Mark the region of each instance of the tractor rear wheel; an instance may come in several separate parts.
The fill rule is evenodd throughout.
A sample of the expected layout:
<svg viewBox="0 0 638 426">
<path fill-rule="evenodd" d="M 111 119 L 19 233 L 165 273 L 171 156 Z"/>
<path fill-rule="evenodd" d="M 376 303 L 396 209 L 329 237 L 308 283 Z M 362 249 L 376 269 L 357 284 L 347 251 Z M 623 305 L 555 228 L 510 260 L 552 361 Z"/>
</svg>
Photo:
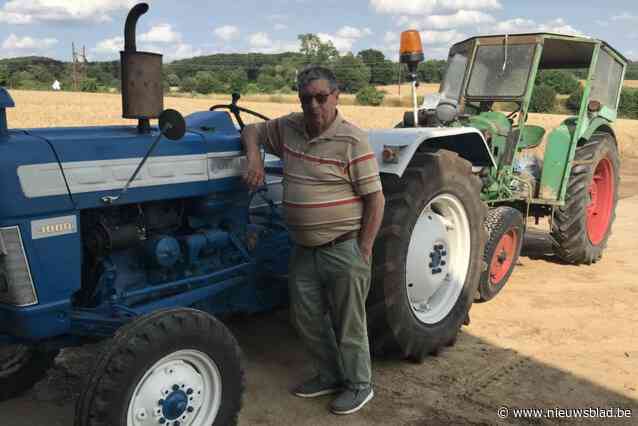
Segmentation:
<svg viewBox="0 0 638 426">
<path fill-rule="evenodd" d="M 486 302 L 495 297 L 504 287 L 512 273 L 518 259 L 522 245 L 524 229 L 523 216 L 519 211 L 511 207 L 501 206 L 490 210 L 485 221 L 485 226 L 488 233 L 488 239 L 485 246 L 484 259 L 487 265 L 487 269 L 483 271 L 479 285 L 479 298 L 476 302 Z"/>
<path fill-rule="evenodd" d="M 224 325 L 209 314 L 192 309 L 181 308 L 155 312 L 137 319 L 118 330 L 110 346 L 101 357 L 76 407 L 75 426 L 140 426 L 151 424 L 170 426 L 188 425 L 192 426 L 235 425 L 241 405 L 241 399 L 244 388 L 244 378 L 240 360 L 240 351 L 236 341 Z"/>
<path fill-rule="evenodd" d="M 596 133 L 588 143 L 577 148 L 565 198 L 565 205 L 557 209 L 554 214 L 551 233 L 555 241 L 554 249 L 560 258 L 567 262 L 575 264 L 590 264 L 599 260 L 607 244 L 615 217 L 615 210 L 618 200 L 619 170 L 620 162 L 614 137 L 606 133 Z"/>
<path fill-rule="evenodd" d="M 471 173 L 471 164 L 453 152 L 442 150 L 436 152 L 417 154 L 401 178 L 394 175 L 381 175 L 387 202 L 383 222 L 374 250 L 372 285 L 367 304 L 368 324 L 372 353 L 379 354 L 398 351 L 407 358 L 421 362 L 427 354 L 435 354 L 442 348 L 453 344 L 475 297 L 481 270 L 485 234 L 483 225 L 486 209 L 480 198 L 480 180 Z"/>
<path fill-rule="evenodd" d="M 51 351 L 43 350 L 33 346 L 17 345 L 0 346 L 0 402 L 19 395 L 29 389 L 36 383 L 43 378 L 48 370 L 53 364 L 56 356 L 60 351 Z"/>
</svg>

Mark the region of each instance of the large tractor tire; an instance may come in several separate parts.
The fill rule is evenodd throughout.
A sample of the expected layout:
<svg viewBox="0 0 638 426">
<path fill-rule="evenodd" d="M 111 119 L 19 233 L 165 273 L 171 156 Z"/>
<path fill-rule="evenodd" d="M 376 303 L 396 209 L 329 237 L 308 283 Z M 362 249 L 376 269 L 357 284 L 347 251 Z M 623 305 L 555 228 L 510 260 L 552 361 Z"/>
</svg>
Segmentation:
<svg viewBox="0 0 638 426">
<path fill-rule="evenodd" d="M 476 302 L 485 302 L 494 298 L 504 287 L 511 275 L 517 262 L 521 249 L 524 235 L 524 225 L 523 215 L 516 209 L 505 206 L 499 206 L 489 211 L 485 221 L 485 225 L 488 235 L 484 253 L 484 260 L 487 266 L 486 270 L 482 273 L 479 285 L 479 298 Z"/>
<path fill-rule="evenodd" d="M 551 233 L 555 241 L 554 248 L 557 255 L 566 262 L 577 264 L 593 264 L 601 258 L 611 232 L 618 196 L 620 161 L 615 141 L 612 135 L 605 133 L 596 133 L 588 143 L 577 148 L 565 198 L 565 205 L 555 210 Z"/>
<path fill-rule="evenodd" d="M 398 351 L 406 358 L 421 362 L 428 354 L 437 354 L 442 347 L 453 345 L 461 326 L 468 318 L 468 313 L 475 297 L 482 266 L 482 259 L 485 236 L 483 224 L 486 208 L 479 195 L 481 188 L 479 179 L 471 173 L 471 164 L 453 152 L 442 150 L 432 153 L 418 153 L 401 178 L 393 175 L 382 175 L 383 190 L 386 196 L 386 207 L 382 226 L 375 244 L 372 283 L 367 305 L 371 349 L 374 354 L 386 354 Z"/>
<path fill-rule="evenodd" d="M 107 350 L 103 354 L 76 407 L 75 426 L 140 426 L 145 425 L 188 426 L 235 425 L 240 407 L 244 385 L 244 376 L 240 360 L 240 351 L 236 340 L 223 324 L 210 315 L 197 310 L 180 308 L 156 312 L 140 318 L 125 326 L 117 332 Z"/>
<path fill-rule="evenodd" d="M 36 383 L 46 375 L 46 373 L 53 364 L 56 357 L 59 351 L 52 351 L 44 350 L 36 347 L 21 345 L 8 345 L 4 346 L 0 346 L 0 402 L 19 395 L 29 389 Z"/>
</svg>

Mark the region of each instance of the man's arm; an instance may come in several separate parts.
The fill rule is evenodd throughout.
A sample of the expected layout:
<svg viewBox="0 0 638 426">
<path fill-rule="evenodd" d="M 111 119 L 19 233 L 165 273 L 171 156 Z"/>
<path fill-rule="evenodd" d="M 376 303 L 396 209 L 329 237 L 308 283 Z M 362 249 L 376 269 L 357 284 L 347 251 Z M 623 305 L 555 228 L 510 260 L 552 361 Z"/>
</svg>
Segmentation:
<svg viewBox="0 0 638 426">
<path fill-rule="evenodd" d="M 243 176 L 244 181 L 251 191 L 255 190 L 263 183 L 265 174 L 261 158 L 259 147 L 260 143 L 256 127 L 248 124 L 242 131 L 241 136 L 241 141 L 246 153 L 247 159 L 247 169 Z"/>
<path fill-rule="evenodd" d="M 359 248 L 367 263 L 369 264 L 374 242 L 382 222 L 384 213 L 385 199 L 382 191 L 370 193 L 362 196 L 364 204 L 362 222 L 362 226 L 358 240 Z"/>
</svg>

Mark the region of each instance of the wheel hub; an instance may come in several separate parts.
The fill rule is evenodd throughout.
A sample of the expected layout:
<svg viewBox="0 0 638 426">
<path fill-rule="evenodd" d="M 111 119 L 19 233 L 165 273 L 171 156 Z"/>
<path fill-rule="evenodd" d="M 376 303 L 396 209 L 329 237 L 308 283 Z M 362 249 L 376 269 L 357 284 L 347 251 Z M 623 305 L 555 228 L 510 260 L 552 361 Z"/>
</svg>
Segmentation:
<svg viewBox="0 0 638 426">
<path fill-rule="evenodd" d="M 447 251 L 444 244 L 437 244 L 433 246 L 432 250 L 429 255 L 431 260 L 428 266 L 431 270 L 431 274 L 435 275 L 444 271 L 441 269 L 447 265 Z"/>
<path fill-rule="evenodd" d="M 188 401 L 188 396 L 184 391 L 180 390 L 175 390 L 164 400 L 160 400 L 159 404 L 162 408 L 162 413 L 164 417 L 168 420 L 175 420 L 184 414 L 189 406 Z M 178 384 L 173 387 L 179 389 Z M 189 388 L 189 390 L 193 390 Z"/>
<path fill-rule="evenodd" d="M 490 282 L 493 285 L 498 285 L 507 274 L 512 267 L 512 261 L 516 254 L 516 250 L 518 246 L 518 234 L 512 229 L 511 229 L 502 235 L 498 243 L 491 260 L 489 272 Z"/>
</svg>

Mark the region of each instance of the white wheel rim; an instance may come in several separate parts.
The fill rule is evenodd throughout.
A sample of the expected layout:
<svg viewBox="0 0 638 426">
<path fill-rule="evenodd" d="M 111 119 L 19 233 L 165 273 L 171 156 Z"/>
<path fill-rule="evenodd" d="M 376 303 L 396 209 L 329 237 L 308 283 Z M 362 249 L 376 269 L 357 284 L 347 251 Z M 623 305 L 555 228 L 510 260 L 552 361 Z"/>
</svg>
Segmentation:
<svg viewBox="0 0 638 426">
<path fill-rule="evenodd" d="M 127 426 L 148 426 L 153 425 L 176 426 L 209 426 L 213 424 L 221 405 L 222 393 L 222 381 L 219 369 L 214 361 L 206 354 L 200 351 L 191 349 L 177 351 L 162 358 L 149 368 L 136 386 L 130 401 L 127 416 Z"/>
<path fill-rule="evenodd" d="M 470 261 L 471 246 L 470 241 L 470 227 L 466 211 L 458 198 L 451 194 L 441 194 L 434 198 L 422 211 L 418 218 L 411 235 L 405 273 L 408 298 L 413 313 L 418 320 L 425 324 L 434 324 L 445 318 L 455 305 L 463 289 Z"/>
</svg>

